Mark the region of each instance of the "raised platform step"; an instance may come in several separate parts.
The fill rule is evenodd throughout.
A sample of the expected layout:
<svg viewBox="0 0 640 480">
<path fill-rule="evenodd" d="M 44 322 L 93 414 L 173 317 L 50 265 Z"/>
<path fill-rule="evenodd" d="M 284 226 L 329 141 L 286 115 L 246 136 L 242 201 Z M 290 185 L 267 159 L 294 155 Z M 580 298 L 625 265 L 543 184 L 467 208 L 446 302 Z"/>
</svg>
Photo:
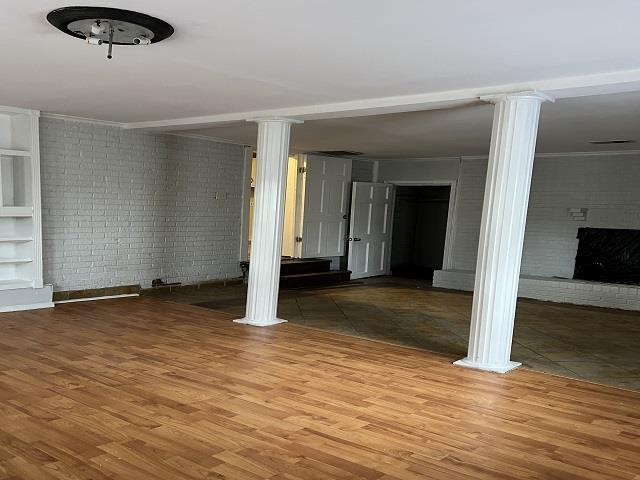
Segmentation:
<svg viewBox="0 0 640 480">
<path fill-rule="evenodd" d="M 329 272 L 331 268 L 331 260 L 313 258 L 307 259 L 300 259 L 286 258 L 281 260 L 281 276 L 300 274 L 325 272 Z"/>
<path fill-rule="evenodd" d="M 334 285 L 350 281 L 351 271 L 345 270 L 336 270 L 330 271 L 309 273 L 285 275 L 282 275 L 280 279 L 280 288 L 301 288 L 316 287 Z"/>
</svg>

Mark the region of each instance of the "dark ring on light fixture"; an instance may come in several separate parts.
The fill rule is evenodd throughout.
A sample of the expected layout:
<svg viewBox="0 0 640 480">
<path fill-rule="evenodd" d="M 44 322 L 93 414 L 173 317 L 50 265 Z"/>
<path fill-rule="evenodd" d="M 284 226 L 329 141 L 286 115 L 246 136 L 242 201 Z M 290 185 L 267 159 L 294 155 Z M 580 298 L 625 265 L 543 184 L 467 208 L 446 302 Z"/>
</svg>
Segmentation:
<svg viewBox="0 0 640 480">
<path fill-rule="evenodd" d="M 174 32 L 173 27 L 165 21 L 148 15 L 133 11 L 106 7 L 76 6 L 58 8 L 50 12 L 46 18 L 52 25 L 64 33 L 80 39 L 85 39 L 85 36 L 76 32 L 69 30 L 68 25 L 73 22 L 80 20 L 101 19 L 107 19 L 126 22 L 138 25 L 150 30 L 154 35 L 150 43 L 157 43 L 171 36 Z M 121 43 L 113 41 L 113 45 L 131 45 L 131 43 Z"/>
</svg>

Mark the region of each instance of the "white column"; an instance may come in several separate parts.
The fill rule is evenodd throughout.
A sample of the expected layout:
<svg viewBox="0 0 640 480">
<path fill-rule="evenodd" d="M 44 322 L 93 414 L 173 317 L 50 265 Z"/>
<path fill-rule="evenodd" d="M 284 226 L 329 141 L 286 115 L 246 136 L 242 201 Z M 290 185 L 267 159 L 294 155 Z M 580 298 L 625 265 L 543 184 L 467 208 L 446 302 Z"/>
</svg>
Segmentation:
<svg viewBox="0 0 640 480">
<path fill-rule="evenodd" d="M 550 98 L 536 91 L 496 96 L 482 99 L 495 103 L 494 117 L 485 189 L 473 300 L 468 356 L 454 363 L 461 366 L 503 373 L 522 365 L 510 360 L 522 251 L 539 116 L 541 104 Z"/>
<path fill-rule="evenodd" d="M 283 226 L 290 130 L 292 123 L 301 123 L 295 120 L 282 118 L 267 118 L 255 120 L 258 124 L 257 165 L 253 223 L 246 312 L 245 317 L 234 322 L 258 326 L 269 326 L 287 321 L 276 317 L 278 300 Z"/>
</svg>

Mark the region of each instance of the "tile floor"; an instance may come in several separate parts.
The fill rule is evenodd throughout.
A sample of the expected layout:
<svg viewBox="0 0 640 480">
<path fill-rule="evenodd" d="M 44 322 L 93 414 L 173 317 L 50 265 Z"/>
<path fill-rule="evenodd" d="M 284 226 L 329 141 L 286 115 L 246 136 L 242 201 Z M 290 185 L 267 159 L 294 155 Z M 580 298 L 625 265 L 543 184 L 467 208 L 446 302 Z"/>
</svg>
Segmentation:
<svg viewBox="0 0 640 480">
<path fill-rule="evenodd" d="M 329 288 L 280 291 L 279 316 L 291 322 L 325 330 L 438 352 L 465 356 L 472 297 L 470 293 L 458 292 L 431 288 L 427 283 L 415 280 L 381 277 L 347 286 Z M 640 391 L 640 313 L 598 308 L 583 307 L 526 300 L 519 300 L 517 309 L 512 358 L 535 370 Z M 244 312 L 245 288 L 239 285 L 179 289 L 172 292 L 164 290 L 149 292 L 145 294 L 180 302 L 196 304 L 242 316 Z"/>
</svg>

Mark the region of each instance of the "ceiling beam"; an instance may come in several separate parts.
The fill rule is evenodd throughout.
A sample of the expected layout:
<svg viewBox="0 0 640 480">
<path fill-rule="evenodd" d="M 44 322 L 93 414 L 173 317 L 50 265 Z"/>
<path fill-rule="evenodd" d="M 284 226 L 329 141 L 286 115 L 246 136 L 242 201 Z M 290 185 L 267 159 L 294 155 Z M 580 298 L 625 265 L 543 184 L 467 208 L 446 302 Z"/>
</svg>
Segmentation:
<svg viewBox="0 0 640 480">
<path fill-rule="evenodd" d="M 501 85 L 400 96 L 375 98 L 333 103 L 244 112 L 229 113 L 154 121 L 127 123 L 123 124 L 123 128 L 168 131 L 175 130 L 194 129 L 245 121 L 252 118 L 271 117 L 287 117 L 302 120 L 312 120 L 364 116 L 406 112 L 443 109 L 479 103 L 481 97 L 492 95 L 522 91 L 541 91 L 556 99 L 640 91 L 640 69 L 632 70 L 599 74 L 540 80 L 523 83 Z"/>
</svg>

